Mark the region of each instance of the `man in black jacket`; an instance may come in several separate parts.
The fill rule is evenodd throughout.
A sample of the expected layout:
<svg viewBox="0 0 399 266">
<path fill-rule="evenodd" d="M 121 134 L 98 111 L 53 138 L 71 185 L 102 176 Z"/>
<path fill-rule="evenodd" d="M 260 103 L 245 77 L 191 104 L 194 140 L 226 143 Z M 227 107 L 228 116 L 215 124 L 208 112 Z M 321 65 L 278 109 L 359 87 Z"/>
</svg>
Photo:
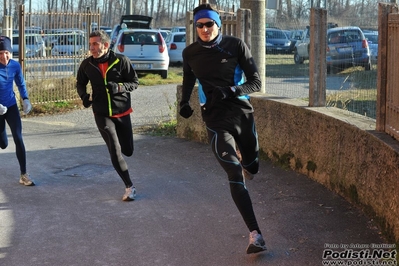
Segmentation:
<svg viewBox="0 0 399 266">
<path fill-rule="evenodd" d="M 214 155 L 227 174 L 230 185 L 231 195 L 250 232 L 247 253 L 255 253 L 266 250 L 265 242 L 261 234 L 253 209 L 251 200 L 243 178 L 251 179 L 258 172 L 259 164 L 258 155 L 259 151 L 257 135 L 253 114 L 253 109 L 247 94 L 261 90 L 261 80 L 256 65 L 246 44 L 241 40 L 232 36 L 222 36 L 220 31 L 221 21 L 219 13 L 208 4 L 203 4 L 194 9 L 194 22 L 196 26 L 198 37 L 197 41 L 186 47 L 183 51 L 183 84 L 182 99 L 180 103 L 180 115 L 186 118 L 190 117 L 193 111 L 190 106 L 189 101 L 194 85 L 198 80 L 198 90 L 202 116 L 207 128 L 208 136 Z"/>
<path fill-rule="evenodd" d="M 123 201 L 131 201 L 135 199 L 136 194 L 136 190 L 132 182 L 128 171 L 128 167 L 122 155 L 131 156 L 134 150 L 132 125 L 130 115 L 133 111 L 131 105 L 130 91 L 136 90 L 139 84 L 137 75 L 130 61 L 126 56 L 115 53 L 109 49 L 110 45 L 110 38 L 104 31 L 100 30 L 91 33 L 89 37 L 89 44 L 91 55 L 81 63 L 77 75 L 77 91 L 86 108 L 92 106 L 96 125 L 108 148 L 113 166 L 125 184 L 125 192 L 122 198 Z M 92 96 L 87 91 L 87 86 L 90 81 L 92 92 Z"/>
</svg>

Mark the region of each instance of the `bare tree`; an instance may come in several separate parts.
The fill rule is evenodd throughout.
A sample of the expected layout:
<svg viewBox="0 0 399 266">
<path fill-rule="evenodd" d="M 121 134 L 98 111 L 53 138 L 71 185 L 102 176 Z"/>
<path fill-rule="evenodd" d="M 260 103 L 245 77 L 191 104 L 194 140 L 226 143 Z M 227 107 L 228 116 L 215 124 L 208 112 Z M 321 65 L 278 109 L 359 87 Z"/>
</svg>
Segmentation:
<svg viewBox="0 0 399 266">
<path fill-rule="evenodd" d="M 278 10 L 272 12 L 268 11 L 267 21 L 277 22 L 281 25 L 292 25 L 293 22 L 306 24 L 308 20 L 310 7 L 323 7 L 327 9 L 328 13 L 329 21 L 336 21 L 340 25 L 349 25 L 376 26 L 378 17 L 377 10 L 378 3 L 374 0 L 280 0 Z M 233 7 L 235 12 L 240 6 L 240 0 L 210 0 L 206 1 L 198 0 L 143 0 L 141 1 L 132 1 L 132 9 L 134 14 L 148 15 L 154 17 L 154 25 L 170 26 L 184 23 L 184 18 L 187 11 L 192 11 L 194 7 L 203 2 L 208 2 L 216 5 L 220 10 L 231 11 Z M 42 3 L 42 7 L 47 10 L 37 10 L 50 13 L 65 12 L 85 12 L 88 6 L 94 13 L 100 8 L 101 24 L 110 25 L 116 24 L 119 20 L 121 15 L 125 13 L 127 3 L 126 0 L 33 0 L 37 6 Z M 16 28 L 19 22 L 18 19 L 19 6 L 26 3 L 29 0 L 8 0 L 8 12 L 13 18 L 13 23 Z M 51 20 L 54 25 L 62 26 Z"/>
</svg>

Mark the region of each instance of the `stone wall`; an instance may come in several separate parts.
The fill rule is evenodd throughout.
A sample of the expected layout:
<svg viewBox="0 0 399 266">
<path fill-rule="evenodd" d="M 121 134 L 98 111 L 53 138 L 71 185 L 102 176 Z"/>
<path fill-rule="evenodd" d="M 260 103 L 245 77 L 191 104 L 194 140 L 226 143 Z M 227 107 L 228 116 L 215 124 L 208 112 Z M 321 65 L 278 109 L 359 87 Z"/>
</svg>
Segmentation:
<svg viewBox="0 0 399 266">
<path fill-rule="evenodd" d="M 250 99 L 255 109 L 255 118 L 259 139 L 261 158 L 270 160 L 304 174 L 342 196 L 355 205 L 363 209 L 366 214 L 374 218 L 382 228 L 389 241 L 399 242 L 399 142 L 386 134 L 375 131 L 375 121 L 361 116 L 355 116 L 337 108 L 315 107 L 307 107 L 307 102 L 301 100 L 253 94 Z M 201 118 L 196 89 L 189 101 L 194 110 L 193 116 L 186 120 L 177 114 L 177 133 L 178 137 L 201 142 L 207 142 L 207 133 Z M 181 89 L 178 85 L 177 98 L 179 103 L 181 96 Z"/>
</svg>

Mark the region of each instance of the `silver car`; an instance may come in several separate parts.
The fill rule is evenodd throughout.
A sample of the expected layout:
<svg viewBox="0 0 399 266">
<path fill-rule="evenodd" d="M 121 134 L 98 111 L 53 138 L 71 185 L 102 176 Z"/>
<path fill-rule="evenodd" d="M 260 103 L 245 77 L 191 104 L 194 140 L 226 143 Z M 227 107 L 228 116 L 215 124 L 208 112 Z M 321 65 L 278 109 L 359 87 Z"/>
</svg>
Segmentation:
<svg viewBox="0 0 399 266">
<path fill-rule="evenodd" d="M 64 33 L 60 33 L 55 41 L 50 45 L 52 45 L 51 56 L 75 56 L 82 55 L 86 53 L 88 49 L 85 36 L 83 32 L 66 32 Z"/>
<path fill-rule="evenodd" d="M 168 74 L 169 59 L 167 47 L 162 35 L 158 30 L 146 29 L 122 29 L 119 33 L 113 48 L 114 52 L 125 55 L 129 58 L 136 72 L 151 72 L 160 74 L 163 79 L 166 79 Z"/>
<path fill-rule="evenodd" d="M 25 34 L 25 57 L 46 57 L 46 48 L 45 43 L 41 35 L 33 33 L 34 34 Z M 13 44 L 13 56 L 15 57 L 19 57 L 19 35 L 17 34 L 13 34 L 12 42 Z"/>
</svg>

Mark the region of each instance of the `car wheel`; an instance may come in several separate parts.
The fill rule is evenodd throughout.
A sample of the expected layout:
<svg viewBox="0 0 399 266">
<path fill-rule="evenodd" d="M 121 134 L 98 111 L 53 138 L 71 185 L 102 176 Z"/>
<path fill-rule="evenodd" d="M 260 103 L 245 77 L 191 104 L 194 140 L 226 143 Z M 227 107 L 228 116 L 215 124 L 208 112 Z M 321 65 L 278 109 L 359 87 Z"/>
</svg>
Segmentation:
<svg viewBox="0 0 399 266">
<path fill-rule="evenodd" d="M 168 75 L 168 71 L 167 70 L 163 70 L 162 69 L 161 74 L 162 79 L 166 79 Z"/>
<path fill-rule="evenodd" d="M 295 64 L 303 64 L 304 60 L 303 58 L 298 55 L 297 51 L 295 51 L 294 56 L 294 60 Z"/>
</svg>

